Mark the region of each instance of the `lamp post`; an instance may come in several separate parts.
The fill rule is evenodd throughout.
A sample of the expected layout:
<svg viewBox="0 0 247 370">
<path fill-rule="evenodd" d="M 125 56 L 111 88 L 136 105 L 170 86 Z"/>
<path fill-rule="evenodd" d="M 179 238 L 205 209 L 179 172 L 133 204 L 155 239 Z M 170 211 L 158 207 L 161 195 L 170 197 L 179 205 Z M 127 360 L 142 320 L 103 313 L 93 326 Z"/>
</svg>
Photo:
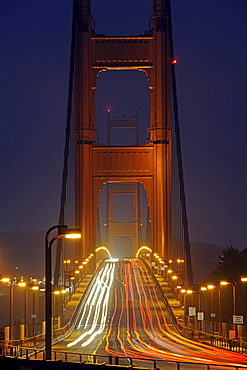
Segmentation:
<svg viewBox="0 0 247 370">
<path fill-rule="evenodd" d="M 183 274 L 183 266 L 184 260 L 182 259 L 177 259 L 177 271 L 180 281 L 179 279 L 179 284 L 183 285 L 184 281 Z"/>
<path fill-rule="evenodd" d="M 187 296 L 192 294 L 194 292 L 190 289 L 186 290 L 187 289 L 181 289 L 181 293 L 185 293 L 183 297 L 184 309 L 184 322 L 187 327 L 187 310 L 188 306 L 187 301 Z"/>
<path fill-rule="evenodd" d="M 170 274 L 174 273 L 173 272 L 173 271 L 170 267 L 167 271 L 167 280 L 168 284 L 171 284 Z"/>
<path fill-rule="evenodd" d="M 59 296 L 61 292 L 60 290 L 56 290 L 54 291 L 53 292 L 53 313 L 54 311 L 53 316 L 53 338 L 55 337 L 56 325 L 58 325 L 58 320 L 56 300 L 56 296 Z"/>
<path fill-rule="evenodd" d="M 12 325 L 13 317 L 12 319 L 13 313 L 13 291 L 14 285 L 10 285 L 10 289 L 9 294 L 10 292 L 9 308 L 9 338 L 10 342 L 12 338 Z"/>
<path fill-rule="evenodd" d="M 64 266 L 63 273 L 63 285 L 65 285 L 66 275 L 69 271 L 69 265 L 71 261 L 70 260 L 69 258 L 68 260 L 64 260 L 63 262 Z"/>
<path fill-rule="evenodd" d="M 35 315 L 35 291 L 39 290 L 39 286 L 35 285 L 29 285 L 25 291 L 24 304 L 24 338 L 28 337 L 27 336 L 27 320 L 28 302 L 28 290 L 31 289 L 33 290 L 33 310 L 32 308 L 33 313 L 31 314 Z M 34 316 L 32 316 L 33 323 L 32 328 L 33 326 L 32 334 L 34 337 Z"/>
<path fill-rule="evenodd" d="M 10 285 L 10 311 L 9 316 L 10 320 L 9 325 L 9 340 L 13 339 L 12 338 L 12 322 L 13 318 L 12 320 L 13 312 L 13 288 L 16 286 L 14 285 Z M 20 282 L 15 285 L 22 287 L 26 286 L 26 283 L 22 281 Z"/>
<path fill-rule="evenodd" d="M 14 285 L 10 285 L 10 293 L 9 310 L 9 340 L 13 339 L 12 338 L 12 322 L 13 318 L 12 320 L 13 312 L 13 291 Z"/>
<path fill-rule="evenodd" d="M 198 318 L 198 314 L 202 315 L 202 313 L 204 318 L 204 313 L 201 312 L 201 291 L 205 290 L 206 288 L 204 290 L 204 287 L 202 287 L 201 286 L 200 291 L 196 290 L 193 291 L 193 294 L 197 294 L 198 295 L 198 299 L 196 304 L 197 310 L 197 319 L 199 322 L 199 330 L 202 331 L 202 321 L 205 319 L 203 318 Z M 194 303 L 194 300 L 193 301 Z"/>
<path fill-rule="evenodd" d="M 26 286 L 26 283 L 22 281 L 20 283 L 14 284 L 10 283 L 9 288 L 10 286 L 10 293 L 9 310 L 9 340 L 13 339 L 12 338 L 12 330 L 13 312 L 13 290 L 16 285 L 22 287 Z M 5 282 L 9 283 L 10 279 L 8 278 L 3 278 L 2 277 L 1 282 Z"/>
<path fill-rule="evenodd" d="M 221 337 L 222 335 L 222 304 L 221 291 L 221 287 L 219 286 L 213 285 L 209 285 L 208 284 L 207 289 L 210 289 L 211 297 L 211 313 L 215 313 L 213 312 L 214 310 L 213 293 L 213 289 L 217 289 L 218 291 L 218 304 L 219 322 L 219 333 Z M 214 335 L 214 317 L 210 317 L 212 318 L 213 332 Z M 222 285 L 225 285 L 223 284 L 219 283 Z"/>
<path fill-rule="evenodd" d="M 235 316 L 237 313 L 237 298 L 236 291 L 237 283 L 234 281 L 233 283 L 226 281 L 221 281 L 220 284 L 223 285 L 231 285 L 233 289 L 233 315 Z M 238 328 L 237 324 L 233 324 L 235 325 L 235 339 L 238 340 Z M 242 281 L 244 281 L 243 279 Z"/>
<path fill-rule="evenodd" d="M 222 331 L 223 333 L 222 326 L 222 302 L 221 289 L 221 285 L 217 286 L 214 287 L 217 289 L 218 289 L 218 301 L 219 317 L 219 333 L 221 337 L 222 335 Z"/>
<path fill-rule="evenodd" d="M 210 290 L 210 316 L 212 324 L 212 335 L 214 335 L 215 331 L 215 319 L 214 304 L 214 300 L 213 291 L 215 287 L 214 285 L 208 285 L 207 288 L 208 289 Z"/>
<path fill-rule="evenodd" d="M 27 288 L 25 291 L 24 302 L 24 338 L 28 337 L 27 336 L 27 298 L 28 290 L 31 288 Z"/>
<path fill-rule="evenodd" d="M 45 333 L 46 355 L 46 359 L 51 361 L 51 350 L 52 342 L 51 337 L 52 329 L 51 325 L 52 307 L 52 287 L 51 283 L 52 267 L 51 269 L 52 263 L 52 259 L 51 248 L 54 241 L 60 238 L 70 238 L 72 239 L 81 237 L 80 230 L 76 229 L 68 229 L 68 225 L 56 225 L 47 230 L 45 237 L 45 276 L 46 280 L 45 301 Z M 58 234 L 49 241 L 49 236 L 51 232 L 56 229 L 58 229 Z"/>
<path fill-rule="evenodd" d="M 35 303 L 35 295 L 37 290 L 38 292 L 39 288 L 39 287 L 35 285 L 32 287 L 33 293 L 33 303 L 32 312 L 33 310 L 32 315 L 32 335 L 34 338 L 35 334 L 35 320 L 36 316 Z"/>
</svg>

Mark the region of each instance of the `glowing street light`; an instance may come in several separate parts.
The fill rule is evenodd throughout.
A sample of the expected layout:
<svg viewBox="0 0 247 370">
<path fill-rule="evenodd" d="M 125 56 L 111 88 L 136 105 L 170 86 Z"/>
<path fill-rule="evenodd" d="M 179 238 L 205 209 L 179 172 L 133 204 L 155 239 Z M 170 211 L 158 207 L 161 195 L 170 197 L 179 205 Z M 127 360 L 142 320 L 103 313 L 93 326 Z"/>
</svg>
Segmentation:
<svg viewBox="0 0 247 370">
<path fill-rule="evenodd" d="M 34 336 L 35 317 L 35 291 L 40 290 L 40 287 L 37 285 L 29 285 L 25 291 L 24 302 L 24 338 L 26 338 L 27 334 L 27 316 L 28 298 L 28 290 L 32 289 L 33 291 L 33 296 L 32 321 L 32 335 Z M 22 286 L 26 286 L 26 284 Z"/>
<path fill-rule="evenodd" d="M 2 277 L 1 282 L 5 282 L 6 283 L 10 282 L 10 278 L 5 277 L 7 278 L 3 278 Z"/>
<path fill-rule="evenodd" d="M 227 285 L 231 285 L 233 289 L 233 315 L 236 316 L 237 308 L 237 300 L 236 289 L 237 283 L 235 282 L 232 283 L 227 281 L 222 281 L 221 280 L 220 285 L 224 286 Z M 235 338 L 237 341 L 238 337 L 238 328 L 236 323 L 235 325 Z M 246 281 L 244 280 L 240 279 L 243 281 Z"/>
<path fill-rule="evenodd" d="M 9 340 L 13 339 L 12 338 L 12 327 L 13 305 L 13 290 L 15 286 L 19 286 L 22 287 L 26 286 L 26 283 L 22 281 L 16 284 L 16 283 L 13 284 L 11 283 L 9 278 L 3 278 L 2 277 L 1 282 L 8 283 L 9 285 L 10 282 L 9 288 L 10 288 L 10 293 L 9 310 Z"/>
<path fill-rule="evenodd" d="M 45 334 L 46 356 L 46 360 L 51 360 L 51 348 L 52 344 L 51 337 L 51 331 L 52 301 L 52 287 L 51 283 L 52 275 L 51 277 L 52 263 L 52 259 L 51 248 L 54 241 L 60 238 L 71 238 L 69 239 L 81 238 L 80 230 L 76 229 L 69 229 L 67 225 L 55 225 L 50 228 L 46 233 L 45 238 L 45 275 L 46 279 L 45 302 L 45 308 L 46 306 L 45 315 L 45 326 L 46 330 Z M 54 229 L 58 229 L 58 235 L 49 240 L 49 235 Z"/>
<path fill-rule="evenodd" d="M 32 312 L 33 310 L 32 315 L 32 334 L 34 338 L 35 332 L 35 321 L 36 317 L 35 306 L 35 299 L 36 291 L 39 291 L 39 286 L 35 285 L 31 288 L 33 291 L 33 301 Z"/>
<path fill-rule="evenodd" d="M 188 307 L 187 302 L 187 296 L 193 293 L 194 292 L 190 289 L 181 289 L 181 293 L 184 293 L 183 297 L 184 309 L 184 321 L 187 326 L 187 307 L 188 309 L 187 305 Z"/>
<path fill-rule="evenodd" d="M 212 333 L 214 336 L 215 328 L 215 317 L 214 306 L 214 302 L 213 291 L 215 287 L 214 285 L 210 284 L 211 285 L 207 285 L 207 289 L 211 290 L 210 291 L 210 311 L 211 311 L 210 313 L 212 325 Z"/>
<path fill-rule="evenodd" d="M 213 289 L 217 289 L 218 291 L 218 304 L 219 322 L 219 332 L 221 336 L 222 334 L 222 306 L 221 289 L 221 285 L 226 285 L 228 284 L 224 284 L 226 282 L 222 282 L 224 283 L 222 284 L 220 282 L 220 286 L 214 285 L 208 285 L 207 288 L 211 290 L 211 312 L 212 314 L 214 309 L 213 298 Z M 212 317 L 212 321 L 213 327 L 214 325 L 214 317 Z M 214 327 L 213 328 L 213 335 L 214 333 Z"/>
</svg>

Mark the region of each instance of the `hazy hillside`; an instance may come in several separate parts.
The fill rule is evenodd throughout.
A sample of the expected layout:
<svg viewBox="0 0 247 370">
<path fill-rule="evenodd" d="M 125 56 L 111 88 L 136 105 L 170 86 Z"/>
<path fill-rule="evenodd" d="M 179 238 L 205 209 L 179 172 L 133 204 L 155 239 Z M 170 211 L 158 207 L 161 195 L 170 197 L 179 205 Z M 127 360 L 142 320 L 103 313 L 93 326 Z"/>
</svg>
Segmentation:
<svg viewBox="0 0 247 370">
<path fill-rule="evenodd" d="M 209 244 L 201 242 L 191 242 L 191 256 L 193 271 L 194 279 L 194 283 L 201 284 L 206 277 L 217 267 L 217 257 L 221 254 L 225 247 L 221 247 L 213 244 Z"/>
<path fill-rule="evenodd" d="M 40 278 L 44 276 L 44 238 L 45 232 L 0 232 L 0 275 L 7 275 L 11 277 L 17 276 L 18 277 L 23 276 L 28 277 L 26 276 L 32 277 L 36 276 Z"/>
<path fill-rule="evenodd" d="M 194 283 L 197 284 L 201 284 L 206 277 L 217 267 L 217 258 L 222 252 L 225 248 L 221 247 L 217 245 L 200 242 L 190 242 L 191 250 L 191 257 L 193 273 Z M 180 250 L 181 246 L 181 242 L 177 239 L 173 239 L 173 247 L 175 251 Z M 180 254 L 175 252 L 176 256 Z"/>
<path fill-rule="evenodd" d="M 0 232 L 0 275 L 19 276 L 32 276 L 43 277 L 44 273 L 44 238 L 45 232 Z M 216 262 L 217 256 L 221 253 L 224 248 L 212 244 L 208 244 L 201 242 L 191 242 L 191 255 L 194 278 L 194 282 L 200 284 L 210 272 L 216 268 Z M 178 245 L 178 241 L 174 240 L 173 242 L 175 246 Z"/>
</svg>

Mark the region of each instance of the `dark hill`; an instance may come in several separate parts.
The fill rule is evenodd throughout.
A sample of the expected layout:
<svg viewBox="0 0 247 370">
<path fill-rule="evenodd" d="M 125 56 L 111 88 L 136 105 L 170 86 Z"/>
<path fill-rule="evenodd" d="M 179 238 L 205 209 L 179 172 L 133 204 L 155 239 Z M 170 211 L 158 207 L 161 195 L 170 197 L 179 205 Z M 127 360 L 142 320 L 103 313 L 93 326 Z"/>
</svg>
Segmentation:
<svg viewBox="0 0 247 370">
<path fill-rule="evenodd" d="M 216 269 L 217 265 L 217 258 L 222 252 L 225 248 L 217 245 L 200 242 L 191 242 L 191 258 L 193 271 L 194 283 L 197 284 L 201 284 L 208 275 L 211 272 Z M 179 241 L 175 239 L 173 242 L 173 244 L 178 251 L 179 248 Z"/>
<path fill-rule="evenodd" d="M 212 271 L 216 269 L 217 265 L 217 257 L 221 254 L 225 247 L 221 247 L 213 244 L 209 244 L 201 242 L 191 242 L 191 253 L 192 263 L 194 274 L 194 282 L 200 284 L 201 284 L 208 274 Z"/>
<path fill-rule="evenodd" d="M 44 238 L 45 232 L 0 232 L 0 275 L 6 275 L 12 277 L 16 276 L 18 277 L 23 276 L 28 277 L 37 277 L 42 278 L 44 275 Z"/>
<path fill-rule="evenodd" d="M 0 275 L 16 276 L 18 277 L 22 276 L 43 277 L 44 273 L 44 238 L 45 232 L 0 232 Z M 205 279 L 208 274 L 216 268 L 216 264 L 217 256 L 221 253 L 224 248 L 213 244 L 209 244 L 201 242 L 191 242 L 191 256 L 195 283 L 200 284 Z M 174 240 L 175 248 L 178 248 L 178 240 Z"/>
</svg>

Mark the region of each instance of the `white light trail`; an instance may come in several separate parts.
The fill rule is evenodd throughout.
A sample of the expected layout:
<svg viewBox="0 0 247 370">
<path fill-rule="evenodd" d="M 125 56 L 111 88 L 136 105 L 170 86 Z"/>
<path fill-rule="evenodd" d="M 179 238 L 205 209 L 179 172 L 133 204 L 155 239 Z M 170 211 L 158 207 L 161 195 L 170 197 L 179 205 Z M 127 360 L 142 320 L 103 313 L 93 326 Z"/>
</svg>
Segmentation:
<svg viewBox="0 0 247 370">
<path fill-rule="evenodd" d="M 115 259 L 107 260 L 106 266 L 99 272 L 95 282 L 85 303 L 82 314 L 77 329 L 82 328 L 87 330 L 75 340 L 66 346 L 70 347 L 74 345 L 86 338 L 84 342 L 80 345 L 84 347 L 91 343 L 97 335 L 102 333 L 105 327 L 107 318 L 108 308 L 111 288 L 115 274 L 116 261 Z M 89 330 L 85 329 L 89 328 Z"/>
</svg>

